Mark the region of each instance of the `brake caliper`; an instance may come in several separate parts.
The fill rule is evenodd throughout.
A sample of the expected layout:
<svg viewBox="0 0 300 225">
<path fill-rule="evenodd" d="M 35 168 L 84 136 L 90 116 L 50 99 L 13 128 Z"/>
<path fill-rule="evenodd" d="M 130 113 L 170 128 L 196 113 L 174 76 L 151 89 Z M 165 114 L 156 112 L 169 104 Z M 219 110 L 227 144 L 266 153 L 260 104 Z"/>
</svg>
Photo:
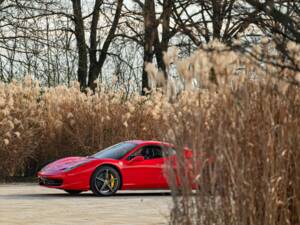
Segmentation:
<svg viewBox="0 0 300 225">
<path fill-rule="evenodd" d="M 111 188 L 114 188 L 115 183 L 115 179 L 113 175 L 111 174 L 110 182 Z"/>
</svg>

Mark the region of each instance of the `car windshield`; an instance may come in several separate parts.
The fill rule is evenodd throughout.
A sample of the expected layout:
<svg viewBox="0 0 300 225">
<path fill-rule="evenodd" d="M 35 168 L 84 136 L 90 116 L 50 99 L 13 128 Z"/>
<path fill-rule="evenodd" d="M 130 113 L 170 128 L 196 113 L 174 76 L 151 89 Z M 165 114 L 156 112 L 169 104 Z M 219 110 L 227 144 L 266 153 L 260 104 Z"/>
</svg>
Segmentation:
<svg viewBox="0 0 300 225">
<path fill-rule="evenodd" d="M 135 147 L 137 146 L 137 144 L 129 142 L 122 142 L 117 144 L 100 151 L 92 156 L 92 157 L 96 158 L 101 159 L 107 158 L 114 159 L 118 160 L 122 158 Z"/>
</svg>

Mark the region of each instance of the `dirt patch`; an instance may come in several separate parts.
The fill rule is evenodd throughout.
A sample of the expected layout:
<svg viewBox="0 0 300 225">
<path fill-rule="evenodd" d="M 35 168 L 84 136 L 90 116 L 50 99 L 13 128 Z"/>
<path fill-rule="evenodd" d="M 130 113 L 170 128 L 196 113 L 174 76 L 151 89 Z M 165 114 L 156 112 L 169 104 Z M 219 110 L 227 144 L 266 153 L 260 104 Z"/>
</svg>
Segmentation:
<svg viewBox="0 0 300 225">
<path fill-rule="evenodd" d="M 62 191 L 44 188 L 34 184 L 0 184 L 0 225 L 22 225 L 26 224 L 35 225 L 80 225 L 86 224 L 91 225 L 150 225 L 167 224 L 170 209 L 172 203 L 170 194 L 165 191 L 123 191 L 112 197 L 95 197 L 89 191 L 78 196 L 70 196 Z"/>
</svg>

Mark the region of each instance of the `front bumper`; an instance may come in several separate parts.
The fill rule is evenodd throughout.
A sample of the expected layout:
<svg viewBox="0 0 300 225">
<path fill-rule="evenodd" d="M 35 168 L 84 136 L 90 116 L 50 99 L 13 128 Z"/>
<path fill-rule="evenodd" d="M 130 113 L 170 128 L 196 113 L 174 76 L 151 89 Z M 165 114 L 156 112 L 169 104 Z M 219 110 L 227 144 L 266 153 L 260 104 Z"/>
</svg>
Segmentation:
<svg viewBox="0 0 300 225">
<path fill-rule="evenodd" d="M 66 179 L 66 174 L 59 172 L 61 173 L 38 172 L 38 183 L 41 187 L 42 186 L 53 188 L 59 188 L 64 189 L 65 185 L 67 184 Z"/>
<path fill-rule="evenodd" d="M 58 173 L 52 172 L 39 172 L 38 175 L 38 183 L 39 185 L 44 187 L 60 189 L 69 190 L 80 190 L 84 191 L 90 189 L 89 182 L 89 178 L 90 177 L 85 174 L 81 173 L 63 172 L 56 172 Z"/>
<path fill-rule="evenodd" d="M 39 177 L 38 178 L 39 185 L 44 186 L 49 186 L 58 187 L 63 185 L 63 179 L 51 178 L 49 178 L 41 176 Z"/>
</svg>

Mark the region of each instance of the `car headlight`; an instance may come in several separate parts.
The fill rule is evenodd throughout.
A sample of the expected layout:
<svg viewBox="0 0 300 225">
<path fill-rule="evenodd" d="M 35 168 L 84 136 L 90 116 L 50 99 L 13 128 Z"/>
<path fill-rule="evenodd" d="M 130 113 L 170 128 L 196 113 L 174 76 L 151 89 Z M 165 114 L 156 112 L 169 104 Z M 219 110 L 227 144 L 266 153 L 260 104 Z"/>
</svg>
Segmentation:
<svg viewBox="0 0 300 225">
<path fill-rule="evenodd" d="M 87 163 L 88 162 L 84 162 L 77 164 L 67 168 L 63 169 L 64 172 L 67 172 L 74 169 L 79 167 Z"/>
</svg>

